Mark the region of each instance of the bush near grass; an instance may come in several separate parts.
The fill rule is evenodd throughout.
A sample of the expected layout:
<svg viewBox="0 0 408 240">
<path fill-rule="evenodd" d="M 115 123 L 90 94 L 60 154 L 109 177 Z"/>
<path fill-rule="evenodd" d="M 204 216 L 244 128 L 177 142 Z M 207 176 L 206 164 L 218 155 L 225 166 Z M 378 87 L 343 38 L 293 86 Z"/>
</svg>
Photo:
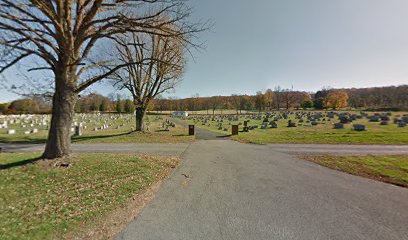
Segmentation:
<svg viewBox="0 0 408 240">
<path fill-rule="evenodd" d="M 22 154 L 12 153 L 0 153 L 0 239 L 60 239 L 66 234 L 84 226 L 104 216 L 110 212 L 125 205 L 132 196 L 148 188 L 167 174 L 170 168 L 174 168 L 174 159 L 169 162 L 158 158 L 142 158 L 130 155 L 118 154 L 79 154 L 69 158 L 55 162 L 42 160 L 18 166 L 25 161 L 34 161 L 40 154 L 26 153 Z"/>
</svg>

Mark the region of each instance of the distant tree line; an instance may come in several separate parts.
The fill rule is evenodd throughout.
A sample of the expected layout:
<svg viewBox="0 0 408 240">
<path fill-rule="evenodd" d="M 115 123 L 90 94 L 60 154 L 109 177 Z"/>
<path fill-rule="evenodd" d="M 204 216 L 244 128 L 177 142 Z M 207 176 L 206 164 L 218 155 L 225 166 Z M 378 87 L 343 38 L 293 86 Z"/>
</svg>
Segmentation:
<svg viewBox="0 0 408 240">
<path fill-rule="evenodd" d="M 343 89 L 349 96 L 349 105 L 355 108 L 378 109 L 404 110 L 408 110 L 408 85 L 403 85 L 401 86 L 379 87 L 356 89 L 358 88 L 347 89 Z"/>
<path fill-rule="evenodd" d="M 76 102 L 75 111 L 77 113 L 105 112 L 130 113 L 134 112 L 134 108 L 131 100 L 127 99 L 123 99 L 119 96 L 109 98 L 99 94 L 95 93 L 90 94 L 79 98 L 77 104 Z"/>
<path fill-rule="evenodd" d="M 372 88 L 332 89 L 328 87 L 324 87 L 315 93 L 310 93 L 302 91 L 295 91 L 291 89 L 283 89 L 279 87 L 274 88 L 273 90 L 269 89 L 264 92 L 259 91 L 254 95 L 244 95 L 234 94 L 227 96 L 199 97 L 198 93 L 189 98 L 180 99 L 171 97 L 165 98 L 159 96 L 148 104 L 147 110 L 160 112 L 167 111 L 204 111 L 209 114 L 213 114 L 217 111 L 230 110 L 234 110 L 238 113 L 242 113 L 242 111 L 267 111 L 287 109 L 311 109 L 322 110 L 352 108 L 366 110 L 392 110 L 396 111 L 408 110 L 408 85 L 401 86 L 379 87 Z M 132 100 L 123 98 L 119 95 L 112 94 L 108 97 L 96 93 L 93 93 L 80 97 L 75 106 L 75 113 L 107 112 L 116 113 L 134 113 L 136 109 Z M 45 99 L 40 97 L 32 97 L 13 101 L 9 103 L 0 104 L 0 113 L 7 114 L 46 113 L 51 113 L 51 103 Z"/>
<path fill-rule="evenodd" d="M 235 94 L 228 96 L 198 97 L 196 94 L 190 98 L 179 99 L 175 98 L 160 98 L 155 100 L 154 111 L 206 111 L 213 114 L 217 110 L 232 109 L 239 113 L 245 110 L 258 111 L 262 111 L 298 109 L 313 109 L 320 110 L 352 108 L 367 110 L 408 110 L 408 85 L 401 86 L 379 87 L 371 88 L 333 89 L 329 87 L 324 87 L 315 93 L 310 93 L 302 91 L 296 91 L 292 89 L 284 89 L 278 86 L 273 89 L 269 89 L 264 92 L 259 91 L 254 95 L 243 95 Z"/>
<path fill-rule="evenodd" d="M 80 96 L 75 106 L 75 112 L 78 113 L 107 112 L 105 113 L 134 113 L 135 109 L 135 105 L 133 104 L 132 100 L 128 99 L 122 99 L 120 95 L 107 97 L 96 93 L 92 93 L 81 97 Z M 47 114 L 51 113 L 52 106 L 51 102 L 43 98 L 37 97 L 33 97 L 31 98 L 26 98 L 20 99 L 7 103 L 0 104 L 0 113 L 5 114 Z M 149 110 L 151 110 L 150 106 L 154 106 L 152 102 L 149 106 Z"/>
<path fill-rule="evenodd" d="M 0 104 L 0 113 L 7 114 L 46 114 L 51 112 L 51 105 L 44 98 L 38 97 L 31 97 L 33 98 L 28 98 L 20 99 L 13 101 L 9 103 Z"/>
</svg>

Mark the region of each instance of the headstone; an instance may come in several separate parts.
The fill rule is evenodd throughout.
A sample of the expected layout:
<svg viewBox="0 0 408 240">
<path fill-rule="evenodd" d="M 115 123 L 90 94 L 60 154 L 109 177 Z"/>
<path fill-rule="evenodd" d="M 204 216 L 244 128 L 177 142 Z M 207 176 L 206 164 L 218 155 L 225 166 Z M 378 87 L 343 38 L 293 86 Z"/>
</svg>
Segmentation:
<svg viewBox="0 0 408 240">
<path fill-rule="evenodd" d="M 407 123 L 401 121 L 401 122 L 398 123 L 398 127 L 406 127 Z"/>
<path fill-rule="evenodd" d="M 195 126 L 193 125 L 189 125 L 189 136 L 195 135 Z"/>
<path fill-rule="evenodd" d="M 365 125 L 361 124 L 354 124 L 353 127 L 354 130 L 357 131 L 365 131 L 366 129 Z"/>
<path fill-rule="evenodd" d="M 379 122 L 380 121 L 380 117 L 376 115 L 368 117 L 370 123 L 371 122 Z"/>
<path fill-rule="evenodd" d="M 293 120 L 289 120 L 288 123 L 288 127 L 296 127 L 296 123 L 294 122 L 291 121 Z"/>
<path fill-rule="evenodd" d="M 237 125 L 232 125 L 232 135 L 238 135 L 239 130 L 239 126 Z"/>
<path fill-rule="evenodd" d="M 272 128 L 278 128 L 278 126 L 276 122 L 274 121 L 270 122 L 271 129 Z"/>
<path fill-rule="evenodd" d="M 5 123 L 0 124 L 0 128 L 8 128 L 7 121 L 3 122 Z"/>
<path fill-rule="evenodd" d="M 12 135 L 16 133 L 16 130 L 12 129 L 9 129 L 7 132 L 7 134 Z"/>
<path fill-rule="evenodd" d="M 334 125 L 334 129 L 344 129 L 344 124 L 342 123 L 335 123 Z"/>
<path fill-rule="evenodd" d="M 80 126 L 76 126 L 75 129 L 75 134 L 73 135 L 78 136 L 82 136 L 82 130 Z"/>
</svg>

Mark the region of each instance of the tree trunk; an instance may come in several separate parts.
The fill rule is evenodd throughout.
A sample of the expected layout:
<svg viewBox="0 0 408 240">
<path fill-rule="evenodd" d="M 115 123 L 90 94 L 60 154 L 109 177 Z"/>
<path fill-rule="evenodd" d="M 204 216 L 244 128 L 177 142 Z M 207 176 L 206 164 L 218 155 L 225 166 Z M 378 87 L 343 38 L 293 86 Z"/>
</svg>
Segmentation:
<svg viewBox="0 0 408 240">
<path fill-rule="evenodd" d="M 136 110 L 136 131 L 144 131 L 144 118 L 146 110 L 146 108 L 142 107 L 137 107 Z"/>
<path fill-rule="evenodd" d="M 74 109 L 77 99 L 77 95 L 74 91 L 73 88 L 63 83 L 67 79 L 56 79 L 56 89 L 53 98 L 51 125 L 49 131 L 49 135 L 47 141 L 45 150 L 43 154 L 43 158 L 48 159 L 53 159 L 63 157 L 69 155 L 71 152 L 71 135 L 70 131 L 74 115 Z"/>
</svg>

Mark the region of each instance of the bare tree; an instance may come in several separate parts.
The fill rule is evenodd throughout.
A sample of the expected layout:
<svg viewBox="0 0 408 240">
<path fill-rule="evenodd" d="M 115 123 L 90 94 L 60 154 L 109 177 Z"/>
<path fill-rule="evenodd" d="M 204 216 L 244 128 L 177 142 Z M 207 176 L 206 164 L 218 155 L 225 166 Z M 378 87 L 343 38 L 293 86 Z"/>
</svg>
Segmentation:
<svg viewBox="0 0 408 240">
<path fill-rule="evenodd" d="M 117 40 L 117 50 L 119 57 L 120 64 L 127 66 L 120 70 L 109 76 L 120 89 L 127 89 L 132 95 L 134 104 L 136 108 L 136 131 L 144 131 L 143 121 L 147 108 L 152 101 L 156 96 L 174 88 L 181 79 L 185 64 L 185 60 L 183 46 L 181 40 L 175 37 L 171 37 L 152 34 L 144 34 L 142 35 L 133 33 Z"/>
<path fill-rule="evenodd" d="M 209 99 L 210 108 L 212 109 L 213 115 L 213 120 L 215 116 L 215 110 L 220 107 L 222 100 L 221 102 L 221 97 L 219 96 L 214 96 L 210 98 Z"/>
<path fill-rule="evenodd" d="M 258 110 L 260 114 L 262 110 L 264 110 L 267 103 L 265 95 L 260 91 L 258 91 L 254 97 L 255 98 L 254 101 L 255 106 Z"/>
<path fill-rule="evenodd" d="M 296 101 L 297 96 L 295 91 L 293 91 L 293 87 L 292 89 L 286 89 L 282 90 L 281 95 L 282 96 L 282 100 L 284 103 L 287 110 L 289 110 L 293 103 L 297 102 Z"/>
<path fill-rule="evenodd" d="M 230 97 L 230 101 L 234 109 L 236 110 L 237 114 L 240 114 L 241 112 L 241 101 L 240 98 L 242 97 L 236 94 L 232 94 Z"/>
<path fill-rule="evenodd" d="M 278 111 L 280 110 L 283 97 L 282 94 L 283 96 L 283 91 L 281 87 L 280 86 L 276 86 L 274 89 L 273 95 L 274 97 L 274 101 L 276 105 Z"/>
<path fill-rule="evenodd" d="M 156 33 L 162 35 L 179 35 L 180 31 L 174 32 L 173 28 L 169 26 L 177 22 L 183 27 L 182 33 L 187 33 L 198 25 L 186 22 L 191 12 L 182 0 L 22 0 L 18 1 L 10 0 L 0 0 L 0 50 L 1 55 L 0 73 L 23 60 L 30 58 L 41 66 L 29 69 L 29 71 L 40 70 L 52 71 L 54 78 L 54 85 L 52 119 L 45 151 L 42 157 L 50 159 L 65 156 L 71 153 L 70 130 L 74 113 L 74 109 L 79 93 L 91 85 L 107 77 L 126 65 L 112 65 L 109 71 L 101 72 L 97 68 L 102 64 L 115 63 L 108 59 L 93 59 L 96 47 L 113 39 L 116 35 L 129 32 L 140 33 Z M 163 20 L 158 22 L 157 18 Z"/>
<path fill-rule="evenodd" d="M 191 96 L 191 97 L 186 99 L 187 106 L 188 110 L 192 112 L 196 111 L 198 107 L 198 104 L 199 94 L 197 93 Z"/>
<path fill-rule="evenodd" d="M 267 89 L 265 92 L 265 98 L 267 107 L 270 111 L 272 108 L 273 101 L 274 97 L 274 94 L 272 90 L 271 89 Z"/>
</svg>

